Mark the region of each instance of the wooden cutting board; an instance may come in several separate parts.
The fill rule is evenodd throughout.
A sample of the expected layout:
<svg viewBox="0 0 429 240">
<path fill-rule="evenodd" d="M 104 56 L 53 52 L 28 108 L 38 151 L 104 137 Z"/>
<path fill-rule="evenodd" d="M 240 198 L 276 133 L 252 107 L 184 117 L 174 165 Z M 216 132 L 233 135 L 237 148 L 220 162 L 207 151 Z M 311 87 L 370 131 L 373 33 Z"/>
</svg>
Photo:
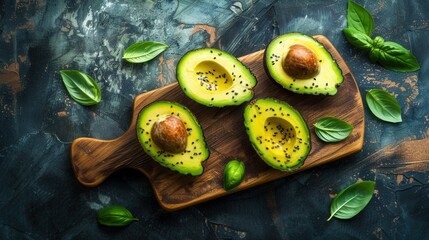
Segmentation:
<svg viewBox="0 0 429 240">
<path fill-rule="evenodd" d="M 364 111 L 361 96 L 354 78 L 347 65 L 335 48 L 326 37 L 319 35 L 314 37 L 323 44 L 332 55 L 339 65 L 345 78 L 336 96 L 314 96 L 295 94 L 284 89 L 269 78 L 264 71 L 263 60 L 263 50 L 238 58 L 254 73 L 258 81 L 254 98 L 273 97 L 287 102 L 299 111 L 307 122 L 312 134 L 312 149 L 303 166 L 294 172 L 283 172 L 271 168 L 262 161 L 252 147 L 244 128 L 242 115 L 245 104 L 240 106 L 219 108 L 211 108 L 198 104 L 187 97 L 176 83 L 139 95 L 134 100 L 132 121 L 128 130 L 121 136 L 112 140 L 102 140 L 90 138 L 78 138 L 73 141 L 71 147 L 71 163 L 76 176 L 79 182 L 86 186 L 92 187 L 96 186 L 113 173 L 123 168 L 134 168 L 145 174 L 150 181 L 157 199 L 162 207 L 167 210 L 175 210 L 275 180 L 297 172 L 330 162 L 361 150 L 363 146 L 364 128 Z M 195 115 L 203 128 L 204 134 L 211 153 L 209 158 L 204 164 L 204 173 L 197 177 L 181 175 L 160 165 L 145 154 L 136 136 L 136 122 L 138 114 L 142 108 L 148 104 L 158 100 L 166 100 L 178 102 L 188 107 Z M 354 128 L 350 136 L 342 142 L 336 143 L 324 143 L 316 137 L 313 127 L 313 123 L 320 118 L 327 116 L 334 116 L 342 119 L 352 124 Z M 223 188 L 223 171 L 227 162 L 233 158 L 242 159 L 246 164 L 246 174 L 244 180 L 238 188 L 230 192 L 226 192 Z"/>
</svg>

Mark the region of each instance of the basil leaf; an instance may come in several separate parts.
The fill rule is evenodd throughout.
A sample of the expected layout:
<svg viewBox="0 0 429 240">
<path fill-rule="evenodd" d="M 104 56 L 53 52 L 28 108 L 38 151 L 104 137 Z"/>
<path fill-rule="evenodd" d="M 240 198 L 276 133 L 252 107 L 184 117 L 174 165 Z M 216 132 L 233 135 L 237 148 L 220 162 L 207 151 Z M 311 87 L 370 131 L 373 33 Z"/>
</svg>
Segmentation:
<svg viewBox="0 0 429 240">
<path fill-rule="evenodd" d="M 374 21 L 370 13 L 364 8 L 360 5 L 350 0 L 348 2 L 347 15 L 347 19 L 348 27 L 350 28 L 358 31 L 365 34 L 370 37 L 372 36 L 374 25 Z"/>
<path fill-rule="evenodd" d="M 366 101 L 371 112 L 378 118 L 387 122 L 397 123 L 398 122 L 402 122 L 401 111 L 400 107 L 398 103 L 394 97 L 385 91 L 381 89 L 372 89 L 367 92 L 366 97 Z"/>
<path fill-rule="evenodd" d="M 316 134 L 320 139 L 326 142 L 338 142 L 343 140 L 349 136 L 353 129 L 352 125 L 338 118 L 334 117 L 325 117 L 316 121 L 313 126 Z"/>
<path fill-rule="evenodd" d="M 331 204 L 330 209 L 331 214 L 327 221 L 331 220 L 332 217 L 343 219 L 349 219 L 353 217 L 357 214 L 364 209 L 371 199 L 374 192 L 375 182 L 371 181 L 362 181 L 351 185 L 340 192 L 334 199 Z"/>
<path fill-rule="evenodd" d="M 133 44 L 128 47 L 125 51 L 123 57 L 126 61 L 133 63 L 142 63 L 151 60 L 167 49 L 169 46 L 165 44 L 157 42 L 149 41 L 142 41 Z"/>
<path fill-rule="evenodd" d="M 245 172 L 245 166 L 243 162 L 241 161 L 235 160 L 231 160 L 226 166 L 224 170 L 224 189 L 228 191 L 232 190 L 240 184 L 244 178 Z"/>
<path fill-rule="evenodd" d="M 346 28 L 342 30 L 344 34 L 349 43 L 356 47 L 360 49 L 367 50 L 371 49 L 373 42 L 373 40 L 365 34 L 358 31 L 354 29 L 350 28 Z"/>
<path fill-rule="evenodd" d="M 399 44 L 392 42 L 384 42 L 380 48 L 379 46 L 380 52 L 380 56 L 377 61 L 384 67 L 390 70 L 401 72 L 410 72 L 419 70 L 420 66 L 415 56 L 408 50 Z"/>
<path fill-rule="evenodd" d="M 99 87 L 95 80 L 90 76 L 85 73 L 75 70 L 61 70 L 60 73 L 65 86 L 71 97 L 77 102 L 82 105 L 88 106 L 98 104 L 101 99 L 101 92 Z"/>
<path fill-rule="evenodd" d="M 140 219 L 135 218 L 129 210 L 121 206 L 113 205 L 104 208 L 98 211 L 97 215 L 97 219 L 100 224 L 108 226 L 124 226 L 128 225 L 133 221 L 137 221 Z"/>
</svg>

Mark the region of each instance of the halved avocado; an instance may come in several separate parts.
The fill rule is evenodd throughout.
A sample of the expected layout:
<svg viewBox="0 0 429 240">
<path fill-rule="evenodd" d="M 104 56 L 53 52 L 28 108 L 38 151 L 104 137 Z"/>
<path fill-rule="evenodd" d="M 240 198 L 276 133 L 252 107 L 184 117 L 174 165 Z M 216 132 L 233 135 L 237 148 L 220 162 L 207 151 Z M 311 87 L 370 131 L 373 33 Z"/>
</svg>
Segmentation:
<svg viewBox="0 0 429 240">
<path fill-rule="evenodd" d="M 212 48 L 202 48 L 187 52 L 178 63 L 176 73 L 179 84 L 186 95 L 198 103 L 208 106 L 222 107 L 232 105 L 239 105 L 244 102 L 249 101 L 253 96 L 253 92 L 252 88 L 256 85 L 256 79 L 249 69 L 233 56 L 223 51 Z"/>
<path fill-rule="evenodd" d="M 250 142 L 260 157 L 270 166 L 276 169 L 284 171 L 291 171 L 300 167 L 304 162 L 311 150 L 311 142 L 309 129 L 305 121 L 298 111 L 285 102 L 270 98 L 265 98 L 253 101 L 247 105 L 244 111 L 244 123 Z"/>
<path fill-rule="evenodd" d="M 301 33 L 287 33 L 276 38 L 270 42 L 265 51 L 265 66 L 268 74 L 278 83 L 286 89 L 297 93 L 317 95 L 335 95 L 338 88 L 344 80 L 341 70 L 331 55 L 323 45 L 312 37 Z"/>
<path fill-rule="evenodd" d="M 202 129 L 200 125 L 195 117 L 188 108 L 178 103 L 166 101 L 158 101 L 150 104 L 143 108 L 139 114 L 137 122 L 137 136 L 145 152 L 162 165 L 183 174 L 189 174 L 194 176 L 201 175 L 204 171 L 202 164 L 209 156 L 209 151 L 206 144 Z"/>
</svg>

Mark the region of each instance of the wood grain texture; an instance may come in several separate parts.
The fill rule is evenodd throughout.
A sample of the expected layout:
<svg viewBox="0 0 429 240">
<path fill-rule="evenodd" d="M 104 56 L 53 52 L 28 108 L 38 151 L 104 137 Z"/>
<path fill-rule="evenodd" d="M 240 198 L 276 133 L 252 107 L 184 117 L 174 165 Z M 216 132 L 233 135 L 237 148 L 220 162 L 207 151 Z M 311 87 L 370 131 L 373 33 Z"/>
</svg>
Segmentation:
<svg viewBox="0 0 429 240">
<path fill-rule="evenodd" d="M 254 98 L 273 97 L 287 102 L 300 112 L 310 128 L 312 141 L 312 149 L 304 165 L 299 169 L 293 172 L 283 172 L 270 168 L 260 159 L 250 144 L 244 128 L 242 115 L 245 104 L 235 107 L 211 108 L 203 106 L 189 99 L 181 90 L 177 83 L 139 95 L 134 99 L 132 121 L 128 130 L 119 138 L 111 140 L 101 140 L 89 138 L 79 138 L 73 141 L 71 148 L 71 163 L 78 181 L 86 186 L 96 186 L 111 174 L 116 171 L 123 168 L 134 168 L 145 174 L 151 183 L 155 194 L 161 206 L 167 210 L 175 210 L 278 179 L 294 173 L 333 161 L 347 155 L 360 151 L 363 147 L 364 125 L 364 112 L 361 96 L 353 76 L 345 62 L 335 48 L 325 36 L 314 36 L 319 41 L 327 48 L 339 65 L 345 78 L 336 96 L 312 96 L 295 94 L 284 89 L 269 78 L 264 71 L 263 60 L 263 50 L 239 58 L 254 74 L 258 80 Z M 202 127 L 211 153 L 209 158 L 204 164 L 204 173 L 200 176 L 195 177 L 182 175 L 161 166 L 144 153 L 136 136 L 136 122 L 138 114 L 143 107 L 156 100 L 165 100 L 178 102 L 188 107 L 196 116 Z M 313 123 L 320 118 L 327 116 L 334 116 L 342 119 L 352 124 L 354 128 L 350 136 L 342 142 L 336 143 L 325 143 L 319 140 L 314 133 Z M 233 158 L 241 159 L 245 162 L 247 172 L 244 180 L 238 188 L 228 193 L 222 188 L 223 172 L 226 163 Z"/>
</svg>

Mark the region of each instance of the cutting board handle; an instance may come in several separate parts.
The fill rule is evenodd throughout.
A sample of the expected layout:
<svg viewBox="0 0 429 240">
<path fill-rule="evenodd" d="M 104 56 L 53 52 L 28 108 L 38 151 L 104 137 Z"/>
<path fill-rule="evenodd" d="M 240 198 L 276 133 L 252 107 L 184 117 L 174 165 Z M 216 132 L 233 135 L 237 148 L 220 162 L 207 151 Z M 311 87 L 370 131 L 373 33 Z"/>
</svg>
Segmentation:
<svg viewBox="0 0 429 240">
<path fill-rule="evenodd" d="M 78 138 L 73 141 L 71 147 L 71 162 L 76 176 L 79 182 L 86 186 L 93 187 L 98 185 L 105 180 L 108 176 L 122 168 L 132 168 L 141 169 L 140 166 L 148 157 L 142 150 L 138 142 L 135 141 L 134 131 L 127 131 L 126 133 L 118 138 L 111 140 L 102 140 L 91 138 Z M 137 162 L 136 159 L 142 159 Z"/>
</svg>

